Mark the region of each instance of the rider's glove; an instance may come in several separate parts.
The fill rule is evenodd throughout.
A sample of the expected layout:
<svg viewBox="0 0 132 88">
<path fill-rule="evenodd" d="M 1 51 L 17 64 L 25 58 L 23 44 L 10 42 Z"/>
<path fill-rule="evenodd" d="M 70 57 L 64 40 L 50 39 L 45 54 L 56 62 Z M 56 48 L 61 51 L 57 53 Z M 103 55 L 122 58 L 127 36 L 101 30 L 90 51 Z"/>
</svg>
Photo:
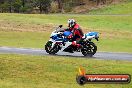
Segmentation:
<svg viewBox="0 0 132 88">
<path fill-rule="evenodd" d="M 69 39 L 73 38 L 73 35 L 71 33 L 68 37 Z"/>
</svg>

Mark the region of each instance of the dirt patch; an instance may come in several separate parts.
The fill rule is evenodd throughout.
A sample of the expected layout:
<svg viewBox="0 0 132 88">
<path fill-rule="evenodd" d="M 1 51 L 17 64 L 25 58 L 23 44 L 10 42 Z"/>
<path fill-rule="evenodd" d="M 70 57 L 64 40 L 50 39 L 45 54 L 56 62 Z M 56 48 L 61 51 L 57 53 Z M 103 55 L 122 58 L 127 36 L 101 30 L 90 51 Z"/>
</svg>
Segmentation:
<svg viewBox="0 0 132 88">
<path fill-rule="evenodd" d="M 44 32 L 53 30 L 54 27 L 55 29 L 55 25 L 49 24 L 39 25 L 41 24 L 27 24 L 21 23 L 11 22 L 1 21 L 0 24 L 0 31 L 15 31 L 28 32 Z"/>
<path fill-rule="evenodd" d="M 0 24 L 0 31 L 8 31 L 6 32 L 11 31 L 26 32 L 44 32 L 48 33 L 51 32 L 56 28 L 57 28 L 58 25 L 48 24 L 42 24 L 44 25 L 36 24 L 32 24 L 18 23 L 13 22 L 1 21 Z M 126 37 L 124 38 L 130 38 L 128 39 L 132 38 L 132 32 L 122 31 L 113 30 L 109 30 L 103 29 L 105 30 L 101 29 L 96 29 L 86 28 L 82 27 L 82 29 L 84 32 L 85 33 L 94 31 L 99 32 L 101 38 L 111 39 L 118 38 L 122 38 Z"/>
</svg>

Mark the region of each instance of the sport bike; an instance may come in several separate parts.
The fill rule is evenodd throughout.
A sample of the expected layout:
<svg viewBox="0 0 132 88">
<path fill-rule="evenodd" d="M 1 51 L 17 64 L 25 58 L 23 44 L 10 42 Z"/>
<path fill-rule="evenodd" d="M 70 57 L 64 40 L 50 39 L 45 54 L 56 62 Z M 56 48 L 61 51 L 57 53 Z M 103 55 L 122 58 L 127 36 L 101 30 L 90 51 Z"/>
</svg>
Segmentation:
<svg viewBox="0 0 132 88">
<path fill-rule="evenodd" d="M 60 26 L 56 28 L 51 34 L 49 41 L 46 43 L 45 48 L 46 52 L 50 54 L 55 54 L 59 51 L 69 52 L 72 53 L 76 52 L 80 52 L 85 56 L 90 56 L 90 57 L 94 55 L 96 53 L 97 49 L 97 47 L 94 42 L 91 41 L 94 39 L 96 39 L 98 42 L 99 37 L 99 33 L 97 32 L 89 32 L 85 34 L 84 35 L 80 41 L 80 43 L 79 41 L 80 47 L 76 46 L 73 46 L 72 43 L 71 39 L 68 38 L 68 36 L 72 33 L 69 31 L 64 31 L 64 28 L 63 30 L 62 25 L 58 25 Z"/>
</svg>

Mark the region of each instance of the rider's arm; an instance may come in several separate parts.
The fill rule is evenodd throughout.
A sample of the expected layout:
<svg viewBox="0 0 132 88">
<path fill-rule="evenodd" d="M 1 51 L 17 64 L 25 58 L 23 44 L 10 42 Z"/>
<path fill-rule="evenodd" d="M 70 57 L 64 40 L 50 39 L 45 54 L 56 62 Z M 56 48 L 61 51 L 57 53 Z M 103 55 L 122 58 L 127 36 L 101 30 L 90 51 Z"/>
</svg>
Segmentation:
<svg viewBox="0 0 132 88">
<path fill-rule="evenodd" d="M 71 29 L 68 28 L 64 29 L 64 31 L 71 31 L 69 30 Z"/>
</svg>

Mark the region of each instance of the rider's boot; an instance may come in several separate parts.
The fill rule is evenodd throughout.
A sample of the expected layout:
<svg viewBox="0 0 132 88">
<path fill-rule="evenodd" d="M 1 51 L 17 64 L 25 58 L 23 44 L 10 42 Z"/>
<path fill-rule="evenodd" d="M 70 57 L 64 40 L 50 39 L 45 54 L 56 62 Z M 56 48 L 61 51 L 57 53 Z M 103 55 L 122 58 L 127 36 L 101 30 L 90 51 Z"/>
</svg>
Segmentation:
<svg viewBox="0 0 132 88">
<path fill-rule="evenodd" d="M 75 41 L 73 41 L 72 44 L 73 46 L 77 46 L 78 48 L 82 46 Z"/>
</svg>

